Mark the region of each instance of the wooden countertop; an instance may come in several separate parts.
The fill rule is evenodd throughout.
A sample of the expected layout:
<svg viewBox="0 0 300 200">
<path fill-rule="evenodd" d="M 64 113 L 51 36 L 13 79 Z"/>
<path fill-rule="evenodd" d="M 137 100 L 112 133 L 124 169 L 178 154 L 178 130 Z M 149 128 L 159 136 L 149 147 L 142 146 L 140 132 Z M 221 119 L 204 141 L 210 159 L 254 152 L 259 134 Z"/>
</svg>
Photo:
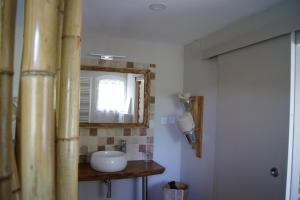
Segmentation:
<svg viewBox="0 0 300 200">
<path fill-rule="evenodd" d="M 122 171 L 116 172 L 100 172 L 96 171 L 91 168 L 89 163 L 80 163 L 79 166 L 79 181 L 90 181 L 105 180 L 120 179 L 124 179 L 137 177 L 148 176 L 159 174 L 162 174 L 165 170 L 165 168 L 154 161 L 144 162 L 143 160 L 139 160 L 137 161 L 128 161 L 127 167 Z"/>
</svg>

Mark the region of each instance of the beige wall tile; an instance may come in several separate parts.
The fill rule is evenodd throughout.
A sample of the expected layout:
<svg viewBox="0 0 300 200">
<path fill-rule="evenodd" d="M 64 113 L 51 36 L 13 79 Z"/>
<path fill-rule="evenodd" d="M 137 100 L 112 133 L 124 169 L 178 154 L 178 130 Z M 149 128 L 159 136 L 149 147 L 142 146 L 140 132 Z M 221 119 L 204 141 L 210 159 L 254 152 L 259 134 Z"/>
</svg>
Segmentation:
<svg viewBox="0 0 300 200">
<path fill-rule="evenodd" d="M 89 129 L 85 128 L 80 128 L 79 133 L 80 131 L 80 136 L 89 136 Z"/>
<path fill-rule="evenodd" d="M 101 137 L 107 137 L 107 133 L 106 129 L 98 129 L 98 136 Z"/>
<path fill-rule="evenodd" d="M 98 144 L 96 145 L 101 146 L 105 146 L 107 141 L 107 137 L 98 137 Z"/>
<path fill-rule="evenodd" d="M 111 151 L 116 150 L 114 145 L 106 145 L 105 148 L 106 146 L 106 150 Z"/>
</svg>

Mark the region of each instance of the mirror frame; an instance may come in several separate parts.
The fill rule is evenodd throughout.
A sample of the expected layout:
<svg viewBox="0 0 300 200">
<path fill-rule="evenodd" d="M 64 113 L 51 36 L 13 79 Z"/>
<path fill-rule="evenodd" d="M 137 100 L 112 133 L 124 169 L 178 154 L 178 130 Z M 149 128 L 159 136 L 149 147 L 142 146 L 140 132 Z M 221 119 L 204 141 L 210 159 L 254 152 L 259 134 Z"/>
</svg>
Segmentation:
<svg viewBox="0 0 300 200">
<path fill-rule="evenodd" d="M 126 73 L 143 74 L 144 76 L 144 84 L 145 88 L 144 93 L 144 107 L 143 122 L 141 123 L 96 123 L 80 122 L 79 125 L 80 128 L 115 128 L 119 127 L 136 128 L 134 127 L 141 128 L 148 128 L 149 126 L 149 117 L 150 95 L 150 71 L 149 69 L 145 69 L 141 67 L 130 68 L 126 67 L 106 67 L 95 65 L 86 65 L 82 64 L 81 66 L 81 70 L 92 71 L 100 71 L 111 72 Z"/>
</svg>

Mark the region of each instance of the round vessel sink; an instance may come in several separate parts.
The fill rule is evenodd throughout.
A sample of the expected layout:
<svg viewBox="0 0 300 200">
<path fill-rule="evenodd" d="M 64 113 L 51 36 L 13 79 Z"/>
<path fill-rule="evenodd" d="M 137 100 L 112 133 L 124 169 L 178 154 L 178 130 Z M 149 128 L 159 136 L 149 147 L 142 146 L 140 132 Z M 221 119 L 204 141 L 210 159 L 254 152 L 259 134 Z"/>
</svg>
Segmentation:
<svg viewBox="0 0 300 200">
<path fill-rule="evenodd" d="M 118 151 L 97 151 L 99 152 L 95 152 L 92 154 L 90 163 L 92 168 L 97 171 L 104 172 L 112 172 L 121 171 L 126 168 L 127 164 L 126 154 L 124 152 Z"/>
</svg>

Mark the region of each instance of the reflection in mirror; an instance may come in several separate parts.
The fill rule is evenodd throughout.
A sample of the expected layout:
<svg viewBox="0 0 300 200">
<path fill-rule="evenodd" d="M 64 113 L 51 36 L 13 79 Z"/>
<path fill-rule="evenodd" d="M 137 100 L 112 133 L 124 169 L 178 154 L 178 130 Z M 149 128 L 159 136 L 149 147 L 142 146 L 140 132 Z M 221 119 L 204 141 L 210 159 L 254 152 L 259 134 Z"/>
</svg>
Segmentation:
<svg viewBox="0 0 300 200">
<path fill-rule="evenodd" d="M 80 105 L 80 123 L 129 123 L 140 124 L 144 122 L 145 86 L 145 74 L 141 73 L 125 73 L 106 71 L 99 71 L 81 70 L 80 84 L 81 88 Z"/>
</svg>

